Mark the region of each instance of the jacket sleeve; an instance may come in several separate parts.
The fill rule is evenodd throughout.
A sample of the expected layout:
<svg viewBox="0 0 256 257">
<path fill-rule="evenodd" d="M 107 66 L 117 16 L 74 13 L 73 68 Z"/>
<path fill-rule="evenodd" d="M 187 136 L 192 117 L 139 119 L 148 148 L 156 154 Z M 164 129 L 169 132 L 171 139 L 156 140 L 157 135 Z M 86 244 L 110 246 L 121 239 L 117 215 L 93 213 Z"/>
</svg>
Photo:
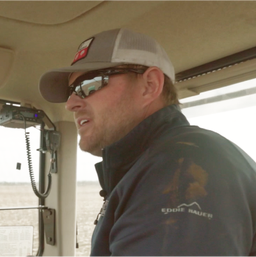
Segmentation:
<svg viewBox="0 0 256 257">
<path fill-rule="evenodd" d="M 120 203 L 115 213 L 113 226 L 109 237 L 110 251 L 113 255 L 137 256 L 141 255 L 156 256 L 162 255 L 166 256 L 211 255 L 249 255 L 255 231 L 253 224 L 249 195 L 252 199 L 256 197 L 255 191 L 246 189 L 246 184 L 250 184 L 251 176 L 255 179 L 255 175 L 249 175 L 239 176 L 240 169 L 249 169 L 246 165 L 235 161 L 235 156 L 231 158 L 220 153 L 206 152 L 193 145 L 189 145 L 182 143 L 172 151 L 157 151 L 148 150 L 126 175 L 117 187 L 117 193 Z"/>
</svg>

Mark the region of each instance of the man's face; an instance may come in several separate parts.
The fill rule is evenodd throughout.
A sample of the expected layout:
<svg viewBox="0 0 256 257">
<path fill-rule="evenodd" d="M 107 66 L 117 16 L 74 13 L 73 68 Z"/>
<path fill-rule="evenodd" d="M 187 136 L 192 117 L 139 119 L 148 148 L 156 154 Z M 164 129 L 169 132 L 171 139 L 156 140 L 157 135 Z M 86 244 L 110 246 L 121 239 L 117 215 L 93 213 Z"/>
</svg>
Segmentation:
<svg viewBox="0 0 256 257">
<path fill-rule="evenodd" d="M 138 79 L 132 78 L 127 74 L 110 75 L 108 85 L 88 96 L 83 99 L 74 94 L 71 95 L 66 104 L 67 110 L 74 112 L 74 117 L 78 132 L 81 138 L 79 144 L 82 150 L 101 157 L 101 149 L 119 140 L 124 136 L 142 120 L 141 110 L 138 91 Z M 69 84 L 71 84 L 84 73 L 78 72 L 72 74 L 69 80 Z"/>
</svg>

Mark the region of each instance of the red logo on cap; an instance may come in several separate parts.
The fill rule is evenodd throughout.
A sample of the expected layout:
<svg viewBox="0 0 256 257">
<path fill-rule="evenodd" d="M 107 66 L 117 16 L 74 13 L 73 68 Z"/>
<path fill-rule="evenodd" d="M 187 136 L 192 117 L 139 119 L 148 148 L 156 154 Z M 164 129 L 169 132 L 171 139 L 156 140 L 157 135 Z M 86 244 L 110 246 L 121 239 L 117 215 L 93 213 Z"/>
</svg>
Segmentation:
<svg viewBox="0 0 256 257">
<path fill-rule="evenodd" d="M 72 65 L 76 62 L 86 57 L 90 46 L 94 38 L 91 38 L 87 40 L 80 45 L 73 61 L 71 65 Z"/>
</svg>

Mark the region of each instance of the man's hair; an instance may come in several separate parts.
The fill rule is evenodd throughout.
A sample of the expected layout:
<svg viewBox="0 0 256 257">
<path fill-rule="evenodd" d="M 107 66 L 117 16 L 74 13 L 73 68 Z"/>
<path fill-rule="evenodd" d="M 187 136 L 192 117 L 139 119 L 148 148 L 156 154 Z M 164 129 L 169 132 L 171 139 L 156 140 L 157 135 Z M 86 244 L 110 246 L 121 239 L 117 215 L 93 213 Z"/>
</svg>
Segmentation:
<svg viewBox="0 0 256 257">
<path fill-rule="evenodd" d="M 171 80 L 168 76 L 164 74 L 164 83 L 163 88 L 162 95 L 164 99 L 166 107 L 167 106 L 172 104 L 176 104 L 179 105 L 180 103 L 178 97 L 177 89 Z M 121 67 L 124 68 L 141 69 L 148 69 L 149 67 L 141 65 L 125 64 L 117 67 Z M 132 73 L 135 74 L 136 76 L 139 74 Z"/>
<path fill-rule="evenodd" d="M 172 82 L 170 78 L 164 74 L 164 81 L 163 90 L 162 94 L 165 100 L 166 105 L 176 104 L 179 105 L 180 103 L 178 97 L 178 95 L 177 90 L 175 86 Z"/>
</svg>

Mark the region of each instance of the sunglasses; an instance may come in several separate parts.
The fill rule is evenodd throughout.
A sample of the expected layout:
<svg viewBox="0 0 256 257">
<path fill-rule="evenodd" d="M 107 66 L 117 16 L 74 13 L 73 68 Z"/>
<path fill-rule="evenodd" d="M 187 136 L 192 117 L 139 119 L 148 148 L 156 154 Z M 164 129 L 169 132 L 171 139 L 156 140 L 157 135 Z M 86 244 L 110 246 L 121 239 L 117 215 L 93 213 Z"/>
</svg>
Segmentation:
<svg viewBox="0 0 256 257">
<path fill-rule="evenodd" d="M 69 98 L 73 93 L 83 99 L 98 90 L 108 85 L 109 80 L 109 76 L 114 75 L 130 73 L 130 72 L 138 74 L 143 74 L 146 70 L 147 68 L 142 69 L 122 68 L 114 68 L 110 69 L 104 69 L 86 73 L 76 79 L 69 87 Z"/>
</svg>

